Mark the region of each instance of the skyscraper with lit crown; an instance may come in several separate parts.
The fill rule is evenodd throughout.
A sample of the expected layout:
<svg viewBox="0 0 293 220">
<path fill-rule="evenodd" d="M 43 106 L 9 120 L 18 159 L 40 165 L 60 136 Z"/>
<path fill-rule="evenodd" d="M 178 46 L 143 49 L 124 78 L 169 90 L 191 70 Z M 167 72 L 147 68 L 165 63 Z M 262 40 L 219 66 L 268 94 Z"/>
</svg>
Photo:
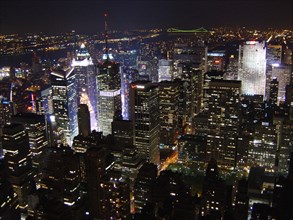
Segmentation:
<svg viewBox="0 0 293 220">
<path fill-rule="evenodd" d="M 90 114 L 90 119 L 91 129 L 96 129 L 97 127 L 96 114 L 97 116 L 97 99 L 96 94 L 97 90 L 96 79 L 96 70 L 91 57 L 88 51 L 85 46 L 85 44 L 81 44 L 80 48 L 76 52 L 76 57 L 72 61 L 71 65 L 74 69 L 75 81 L 75 87 L 77 95 L 77 104 L 85 104 L 88 106 Z"/>
<path fill-rule="evenodd" d="M 106 60 L 98 65 L 97 86 L 97 91 L 98 103 L 97 107 L 98 111 L 98 130 L 103 132 L 105 136 L 112 133 L 112 126 L 111 124 L 113 120 L 114 115 L 116 111 L 121 110 L 121 78 L 119 70 L 119 64 L 110 60 L 110 57 L 108 51 L 108 42 L 107 27 L 107 23 L 105 20 L 105 31 L 106 29 L 105 37 L 106 41 L 105 56 Z M 107 17 L 107 14 L 104 15 Z"/>
</svg>

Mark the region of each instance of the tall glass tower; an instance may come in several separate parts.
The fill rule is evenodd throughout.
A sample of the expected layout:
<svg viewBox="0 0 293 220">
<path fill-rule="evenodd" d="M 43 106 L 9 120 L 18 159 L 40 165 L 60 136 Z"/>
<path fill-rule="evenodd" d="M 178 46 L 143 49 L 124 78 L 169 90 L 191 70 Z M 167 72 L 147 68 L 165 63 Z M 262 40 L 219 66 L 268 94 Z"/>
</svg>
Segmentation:
<svg viewBox="0 0 293 220">
<path fill-rule="evenodd" d="M 77 96 L 77 101 L 78 105 L 81 104 L 85 104 L 88 106 L 90 114 L 90 121 L 91 129 L 97 129 L 97 123 L 96 119 L 97 111 L 97 99 L 96 92 L 97 94 L 96 71 L 95 67 L 89 53 L 84 44 L 81 44 L 80 48 L 76 52 L 76 58 L 73 59 L 71 65 L 74 69 L 75 81 L 75 85 Z"/>
</svg>

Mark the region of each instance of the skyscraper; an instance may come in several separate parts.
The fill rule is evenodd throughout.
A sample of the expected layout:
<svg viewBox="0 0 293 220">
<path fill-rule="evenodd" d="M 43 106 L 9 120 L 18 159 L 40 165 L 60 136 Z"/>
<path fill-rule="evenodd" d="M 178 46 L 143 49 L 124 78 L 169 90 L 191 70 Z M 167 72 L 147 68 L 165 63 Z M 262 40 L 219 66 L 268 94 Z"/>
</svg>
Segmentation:
<svg viewBox="0 0 293 220">
<path fill-rule="evenodd" d="M 239 59 L 238 80 L 242 80 L 242 85 L 241 90 L 242 94 L 255 95 L 263 95 L 265 98 L 266 75 L 266 49 L 265 42 L 251 41 L 246 41 L 244 44 L 239 46 Z"/>
<path fill-rule="evenodd" d="M 73 73 L 75 76 L 75 86 L 77 97 L 77 104 L 84 104 L 88 105 L 89 110 L 90 114 L 90 124 L 92 129 L 97 129 L 96 114 L 97 116 L 97 98 L 96 94 L 97 90 L 96 75 L 96 69 L 91 57 L 89 53 L 84 44 L 81 44 L 80 48 L 76 52 L 76 57 L 72 61 L 71 65 L 74 69 Z"/>
<path fill-rule="evenodd" d="M 78 134 L 78 124 L 77 113 L 78 109 L 77 100 L 77 95 L 75 85 L 75 76 L 73 73 L 74 68 L 70 68 L 66 70 L 55 70 L 51 72 L 51 86 L 48 88 L 42 91 L 42 97 L 44 110 L 47 120 L 49 135 L 48 141 L 50 146 L 54 146 L 57 144 L 66 144 L 71 145 L 74 137 Z"/>
<path fill-rule="evenodd" d="M 16 115 L 15 115 L 11 118 L 11 122 L 14 123 L 19 123 L 23 125 L 28 135 L 30 148 L 30 153 L 32 161 L 32 165 L 34 173 L 33 174 L 37 185 L 39 185 L 40 175 L 41 171 L 40 169 L 40 165 L 42 158 L 42 154 L 48 144 L 46 134 L 46 129 L 45 120 L 43 116 L 34 114 L 26 113 L 20 113 Z"/>
<path fill-rule="evenodd" d="M 11 124 L 3 127 L 3 133 L 2 140 L 4 155 L 4 157 L 8 164 L 8 178 L 12 185 L 14 191 L 17 195 L 19 208 L 23 211 L 26 210 L 28 205 L 28 196 L 32 191 L 34 186 L 33 179 L 32 162 L 30 157 L 29 144 L 29 139 L 23 125 L 19 124 Z"/>
<path fill-rule="evenodd" d="M 178 124 L 179 102 L 179 84 L 176 82 L 169 82 L 163 81 L 158 84 L 159 88 L 159 97 L 160 119 L 160 144 L 165 145 L 167 146 L 165 147 L 170 147 L 175 146 L 178 134 Z"/>
<path fill-rule="evenodd" d="M 97 76 L 98 90 L 98 130 L 103 132 L 105 136 L 112 133 L 112 127 L 111 123 L 112 123 L 115 112 L 121 110 L 121 90 L 120 92 L 121 84 L 121 79 L 119 69 L 119 65 L 116 63 L 107 59 L 102 63 L 98 66 L 99 71 Z"/>
<path fill-rule="evenodd" d="M 78 108 L 78 122 L 79 134 L 80 134 L 85 137 L 89 136 L 89 135 L 91 132 L 90 115 L 90 113 L 87 105 L 85 104 L 80 104 Z"/>
<path fill-rule="evenodd" d="M 207 154 L 208 158 L 215 158 L 220 166 L 230 169 L 234 168 L 236 164 L 236 160 L 237 140 L 238 136 L 240 119 L 239 120 L 240 97 L 241 82 L 239 81 L 220 80 L 212 79 L 213 80 L 209 83 L 208 96 L 209 133 L 207 140 Z"/>
<path fill-rule="evenodd" d="M 146 157 L 148 161 L 157 165 L 158 165 L 160 161 L 159 146 L 159 128 L 160 130 L 159 110 L 158 87 L 150 82 L 148 81 L 138 81 L 131 84 L 131 105 L 134 124 L 134 145 L 137 147 L 138 153 Z"/>
</svg>

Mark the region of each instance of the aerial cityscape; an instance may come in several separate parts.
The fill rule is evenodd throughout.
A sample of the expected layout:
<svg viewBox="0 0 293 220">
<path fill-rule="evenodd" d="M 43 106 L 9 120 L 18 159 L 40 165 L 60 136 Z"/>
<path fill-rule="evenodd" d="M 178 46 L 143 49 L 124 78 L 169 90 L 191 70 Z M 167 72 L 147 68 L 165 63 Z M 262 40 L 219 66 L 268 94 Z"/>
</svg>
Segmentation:
<svg viewBox="0 0 293 220">
<path fill-rule="evenodd" d="M 292 12 L 293 2 L 285 1 L 275 8 L 276 0 L 249 2 L 173 0 L 149 1 L 113 0 L 97 2 L 93 0 L 57 1 L 52 0 L 36 1 L 3 0 L 0 4 L 1 9 L 0 20 L 0 219 L 7 220 L 25 219 L 30 220 L 80 220 L 268 220 L 293 220 L 293 17 Z"/>
</svg>

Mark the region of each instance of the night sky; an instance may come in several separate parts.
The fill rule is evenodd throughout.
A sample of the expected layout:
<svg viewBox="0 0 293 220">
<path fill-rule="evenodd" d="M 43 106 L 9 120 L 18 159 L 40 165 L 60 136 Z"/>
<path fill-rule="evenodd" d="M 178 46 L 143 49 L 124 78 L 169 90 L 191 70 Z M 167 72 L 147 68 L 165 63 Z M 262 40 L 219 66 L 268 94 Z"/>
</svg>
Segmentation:
<svg viewBox="0 0 293 220">
<path fill-rule="evenodd" d="M 146 0 L 142 1 L 136 0 L 0 0 L 0 34 L 35 32 L 63 32 L 73 30 L 80 32 L 93 33 L 103 30 L 103 12 L 108 11 L 110 16 L 109 21 L 109 29 L 129 30 L 139 28 L 163 28 L 172 27 L 187 28 L 229 26 L 235 27 L 244 26 L 254 28 L 265 28 L 269 27 L 278 28 L 293 28 L 293 0 L 233 0 Z"/>
</svg>

